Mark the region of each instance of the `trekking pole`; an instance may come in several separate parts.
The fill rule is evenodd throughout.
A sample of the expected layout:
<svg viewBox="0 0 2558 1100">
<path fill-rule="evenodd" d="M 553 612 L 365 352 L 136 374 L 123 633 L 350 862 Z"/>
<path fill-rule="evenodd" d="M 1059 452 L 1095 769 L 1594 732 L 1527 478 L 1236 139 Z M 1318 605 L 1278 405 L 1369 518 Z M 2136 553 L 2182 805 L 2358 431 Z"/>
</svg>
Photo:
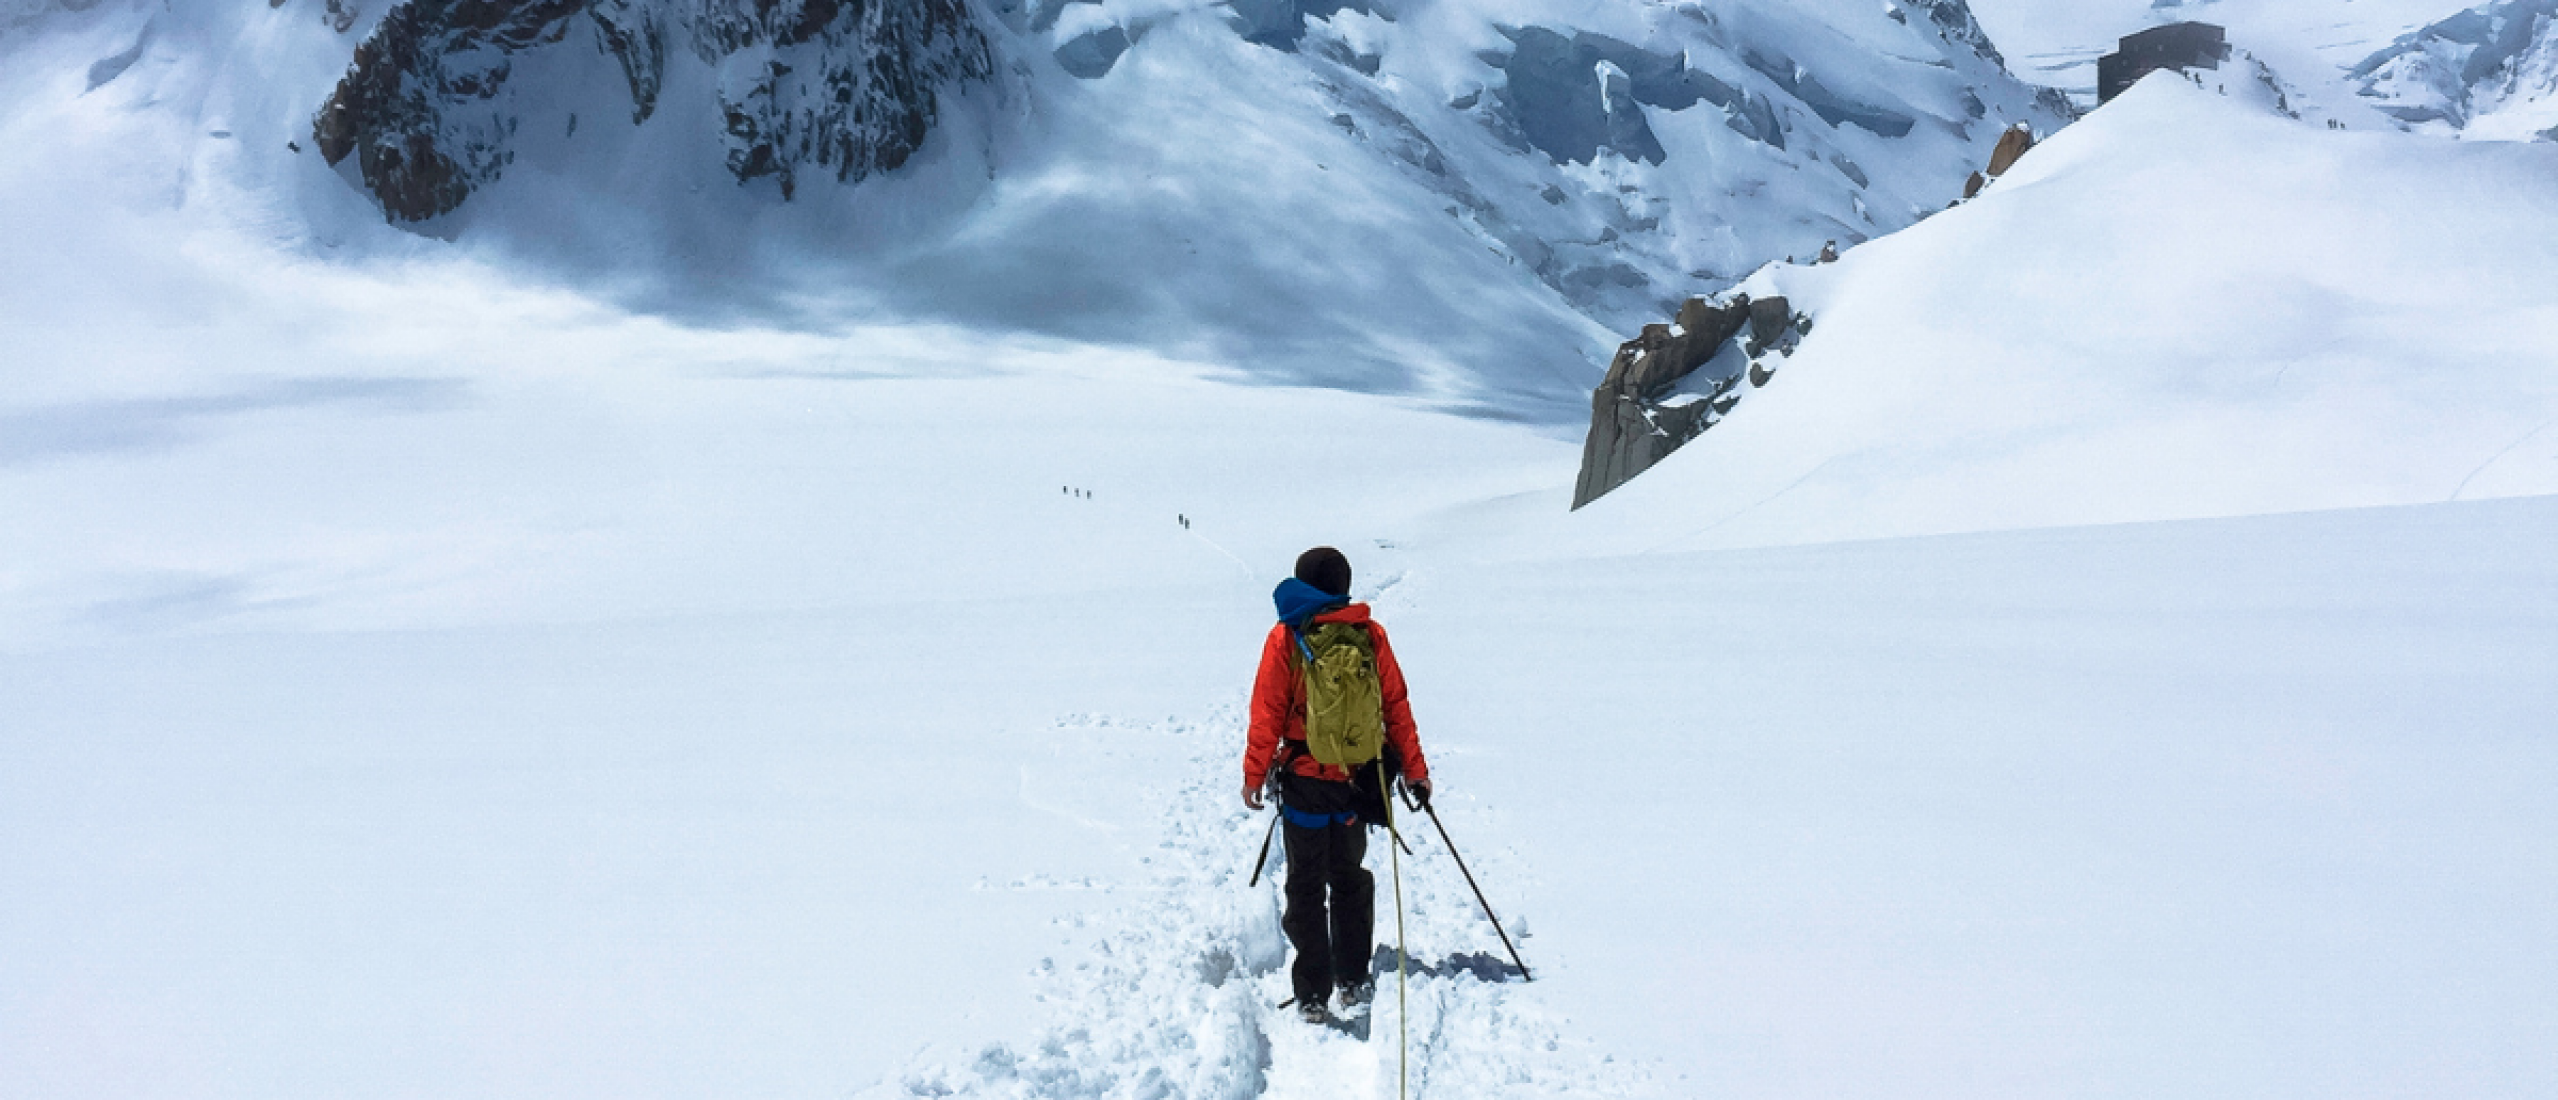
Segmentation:
<svg viewBox="0 0 2558 1100">
<path fill-rule="evenodd" d="M 1523 981 L 1532 981 L 1532 975 L 1491 909 L 1483 893 L 1455 847 L 1433 806 L 1423 801 L 1419 807 L 1427 813 L 1442 838 L 1443 842 L 1460 869 L 1486 915 L 1495 928 L 1511 958 L 1521 971 Z"/>
<path fill-rule="evenodd" d="M 1274 806 L 1269 825 L 1254 864 L 1251 877 L 1247 884 L 1248 888 L 1257 887 L 1257 882 L 1266 865 L 1268 853 L 1280 819 L 1280 814 Z"/>
<path fill-rule="evenodd" d="M 1248 888 L 1256 887 L 1262 872 L 1266 867 L 1269 850 L 1280 821 L 1286 815 L 1281 805 L 1277 777 L 1279 767 L 1285 764 L 1284 751 L 1282 756 L 1262 778 L 1262 788 L 1271 805 L 1272 817 L 1255 862 L 1252 874 L 1247 884 Z"/>
</svg>

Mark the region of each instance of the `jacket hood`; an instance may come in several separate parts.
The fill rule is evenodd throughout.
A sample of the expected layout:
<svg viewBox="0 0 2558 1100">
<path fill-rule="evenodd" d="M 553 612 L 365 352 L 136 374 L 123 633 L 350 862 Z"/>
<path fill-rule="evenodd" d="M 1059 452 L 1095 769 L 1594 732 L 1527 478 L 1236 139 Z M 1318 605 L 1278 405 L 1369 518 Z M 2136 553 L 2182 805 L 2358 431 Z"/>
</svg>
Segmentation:
<svg viewBox="0 0 2558 1100">
<path fill-rule="evenodd" d="M 1333 595 L 1295 578 L 1291 577 L 1280 582 L 1272 594 L 1279 621 L 1297 630 L 1301 630 L 1318 614 L 1348 605 L 1347 597 Z"/>
</svg>

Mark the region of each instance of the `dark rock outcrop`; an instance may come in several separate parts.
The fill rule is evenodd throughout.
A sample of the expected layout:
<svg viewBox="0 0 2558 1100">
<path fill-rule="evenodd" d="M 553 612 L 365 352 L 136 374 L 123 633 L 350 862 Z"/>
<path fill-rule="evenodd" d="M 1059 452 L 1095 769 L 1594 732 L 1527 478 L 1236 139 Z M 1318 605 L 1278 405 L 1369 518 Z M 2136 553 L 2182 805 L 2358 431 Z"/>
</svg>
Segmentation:
<svg viewBox="0 0 2558 1100">
<path fill-rule="evenodd" d="M 2005 130 L 1994 147 L 1986 169 L 1987 175 L 1993 178 L 2002 176 L 2024 155 L 2035 145 L 2031 124 L 2019 122 Z"/>
<path fill-rule="evenodd" d="M 900 167 L 921 146 L 937 116 L 940 87 L 959 80 L 988 78 L 994 69 L 990 47 L 961 0 L 802 0 L 797 12 L 777 0 L 721 0 L 694 35 L 696 50 L 706 62 L 733 66 L 736 56 L 816 46 L 816 64 L 807 64 L 802 54 L 765 61 L 766 73 L 741 97 L 724 88 L 720 93 L 729 135 L 728 167 L 742 181 L 768 175 L 777 177 L 785 197 L 792 192 L 798 168 L 813 165 L 848 183 Z"/>
<path fill-rule="evenodd" d="M 1789 301 L 1780 295 L 1754 300 L 1743 297 L 1737 300 L 1747 306 L 1749 325 L 1749 342 L 1746 353 L 1753 358 L 1757 358 L 1769 350 L 1776 348 L 1791 331 L 1794 321 Z"/>
<path fill-rule="evenodd" d="M 596 48 L 615 56 L 627 80 L 633 123 L 645 123 L 656 111 L 671 39 L 684 43 L 716 70 L 727 167 L 740 181 L 775 176 L 787 198 L 802 168 L 821 168 L 848 182 L 898 167 L 919 148 L 935 120 L 940 88 L 954 81 L 990 77 L 994 66 L 989 44 L 961 0 L 408 0 L 385 15 L 313 122 L 314 138 L 333 166 L 354 155 L 362 179 L 391 220 L 424 220 L 456 209 L 475 189 L 497 179 L 512 160 L 519 114 L 508 87 L 517 63 L 540 50 Z"/>
<path fill-rule="evenodd" d="M 315 120 L 312 135 L 325 160 L 334 165 L 355 154 L 362 177 L 393 219 L 421 220 L 456 209 L 475 184 L 496 178 L 511 157 L 504 143 L 512 128 L 477 111 L 469 118 L 447 118 L 449 104 L 494 100 L 511 74 L 513 55 L 562 40 L 567 19 L 585 7 L 585 0 L 415 0 L 392 10 L 354 54 L 353 64 Z"/>
<path fill-rule="evenodd" d="M 1739 401 L 1738 387 L 1746 376 L 1754 386 L 1764 386 L 1773 372 L 1758 361 L 1768 352 L 1790 353 L 1797 335 L 1808 327 L 1808 319 L 1794 313 L 1786 298 L 1775 296 L 1754 300 L 1743 294 L 1723 303 L 1692 297 L 1678 310 L 1675 332 L 1672 325 L 1647 325 L 1636 338 L 1621 345 L 1592 401 L 1592 421 L 1571 507 L 1577 509 L 1636 476 L 1712 426 Z M 1691 378 L 1729 350 L 1737 350 L 1732 371 L 1707 379 Z"/>
<path fill-rule="evenodd" d="M 2033 148 L 2035 141 L 2030 123 L 2019 122 L 2003 132 L 1994 147 L 1985 172 L 1976 170 L 1967 177 L 1962 190 L 1961 199 L 1967 201 L 1976 197 L 1983 191 L 1991 180 L 2003 176 L 2024 155 Z"/>
</svg>

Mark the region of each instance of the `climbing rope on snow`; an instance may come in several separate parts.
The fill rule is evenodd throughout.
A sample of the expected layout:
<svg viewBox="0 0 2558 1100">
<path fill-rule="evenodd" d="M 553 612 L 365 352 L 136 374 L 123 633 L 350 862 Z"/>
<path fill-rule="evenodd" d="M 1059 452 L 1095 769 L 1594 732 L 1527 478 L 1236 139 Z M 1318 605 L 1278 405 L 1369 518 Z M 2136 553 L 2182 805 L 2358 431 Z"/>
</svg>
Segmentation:
<svg viewBox="0 0 2558 1100">
<path fill-rule="evenodd" d="M 1387 784 L 1381 759 L 1377 763 L 1381 800 L 1385 806 L 1384 822 L 1394 843 L 1389 852 L 1396 912 L 1396 943 L 1398 1011 L 1398 1100 L 1404 1100 L 1407 1094 L 1409 1052 L 1408 1033 L 1407 959 L 1405 947 L 1404 910 L 1401 889 L 1399 851 L 1403 844 L 1394 821 L 1394 796 Z"/>
</svg>

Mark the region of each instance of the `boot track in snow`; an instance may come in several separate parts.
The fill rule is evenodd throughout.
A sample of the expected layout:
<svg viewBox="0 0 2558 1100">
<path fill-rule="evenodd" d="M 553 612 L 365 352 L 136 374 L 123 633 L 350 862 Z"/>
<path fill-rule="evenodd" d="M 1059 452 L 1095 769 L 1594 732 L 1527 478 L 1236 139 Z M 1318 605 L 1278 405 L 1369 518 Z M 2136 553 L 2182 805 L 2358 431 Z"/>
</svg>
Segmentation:
<svg viewBox="0 0 2558 1100">
<path fill-rule="evenodd" d="M 1029 1044 L 997 1042 L 957 1059 L 938 1049 L 860 1096 L 871 1097 L 1272 1098 L 1314 1100 L 1395 1096 L 1397 1067 L 1392 911 L 1379 912 L 1378 997 L 1329 1026 L 1304 1023 L 1290 1000 L 1278 852 L 1259 887 L 1246 888 L 1267 821 L 1243 808 L 1233 793 L 1244 731 L 1240 704 L 1227 704 L 1199 722 L 1170 721 L 1143 725 L 1140 737 L 1106 719 L 1065 720 L 1048 736 L 1063 742 L 1144 741 L 1190 757 L 1186 780 L 1169 796 L 1149 882 L 1124 884 L 1144 902 L 1075 919 L 1105 930 L 1081 963 L 1041 967 L 1040 999 L 1055 1006 L 1055 1019 Z M 1648 1090 L 1646 1074 L 1563 1032 L 1564 1021 L 1544 1006 L 1536 985 L 1522 983 L 1442 844 L 1406 828 L 1416 854 L 1403 862 L 1409 978 L 1410 1096 L 1455 1098 L 1631 1095 Z M 1487 848 L 1478 868 L 1491 882 L 1516 881 L 1523 872 L 1509 853 Z"/>
</svg>

